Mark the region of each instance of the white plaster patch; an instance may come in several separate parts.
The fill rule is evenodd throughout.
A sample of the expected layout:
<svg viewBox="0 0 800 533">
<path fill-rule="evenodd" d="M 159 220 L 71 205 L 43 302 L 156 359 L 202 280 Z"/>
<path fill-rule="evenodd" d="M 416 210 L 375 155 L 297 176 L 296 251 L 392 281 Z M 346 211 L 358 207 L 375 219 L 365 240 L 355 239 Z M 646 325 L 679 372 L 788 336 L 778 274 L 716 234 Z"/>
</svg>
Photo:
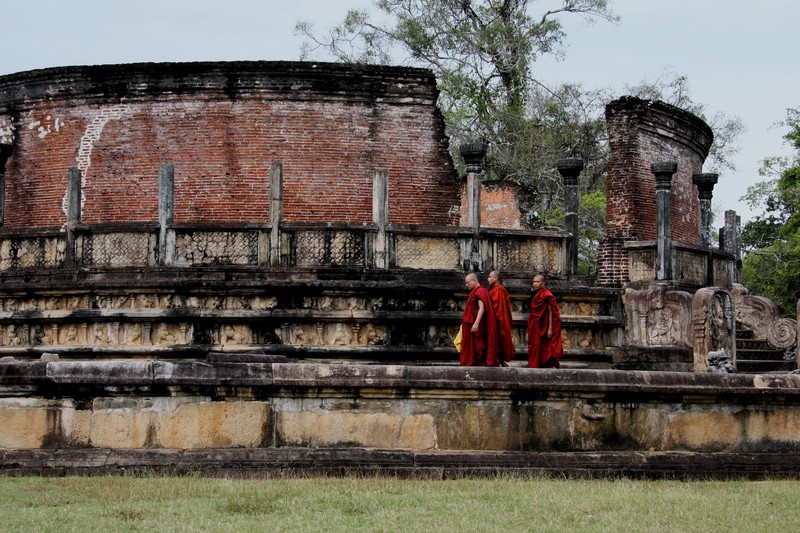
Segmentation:
<svg viewBox="0 0 800 533">
<path fill-rule="evenodd" d="M 106 124 L 111 120 L 118 120 L 129 112 L 129 106 L 125 105 L 103 107 L 87 127 L 80 141 L 78 153 L 76 158 L 77 166 L 81 173 L 81 208 L 85 203 L 85 198 L 83 194 L 83 190 L 86 185 L 88 172 L 91 165 L 91 156 L 95 142 L 99 139 Z M 65 191 L 62 201 L 62 211 L 67 215 L 68 191 Z"/>
<path fill-rule="evenodd" d="M 54 119 L 51 115 L 47 115 L 43 120 L 33 120 L 28 124 L 27 129 L 37 131 L 37 136 L 41 139 L 43 139 L 52 132 L 59 132 L 62 125 L 63 125 L 63 121 L 58 117 Z"/>
<path fill-rule="evenodd" d="M 7 144 L 13 144 L 14 138 L 15 138 L 14 134 L 15 128 L 14 124 L 7 118 L 0 118 L 0 143 Z"/>
</svg>

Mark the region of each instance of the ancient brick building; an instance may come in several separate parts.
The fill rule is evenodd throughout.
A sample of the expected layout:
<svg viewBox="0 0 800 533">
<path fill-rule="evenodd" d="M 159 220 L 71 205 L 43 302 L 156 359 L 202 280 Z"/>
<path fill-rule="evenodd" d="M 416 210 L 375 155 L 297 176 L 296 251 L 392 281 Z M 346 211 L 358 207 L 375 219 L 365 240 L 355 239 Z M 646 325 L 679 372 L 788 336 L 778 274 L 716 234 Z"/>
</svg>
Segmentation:
<svg viewBox="0 0 800 533">
<path fill-rule="evenodd" d="M 389 220 L 393 223 L 448 225 L 458 220 L 459 187 L 448 152 L 442 118 L 435 105 L 438 94 L 432 72 L 423 69 L 314 63 L 239 62 L 123 65 L 52 68 L 0 77 L 0 142 L 10 150 L 5 170 L 5 227 L 56 226 L 65 224 L 64 198 L 67 187 L 67 168 L 76 167 L 81 171 L 83 224 L 158 221 L 159 164 L 174 163 L 174 223 L 270 222 L 270 163 L 283 163 L 283 221 L 364 223 L 372 221 L 373 174 L 379 170 L 389 173 Z"/>
<path fill-rule="evenodd" d="M 610 158 L 607 171 L 607 218 L 606 237 L 601 246 L 598 261 L 598 283 L 620 285 L 628 280 L 628 261 L 625 241 L 654 241 L 657 237 L 656 179 L 651 168 L 654 163 L 669 161 L 677 163 L 677 171 L 671 181 L 670 237 L 674 242 L 697 246 L 700 242 L 700 204 L 696 187 L 692 180 L 693 174 L 700 172 L 713 140 L 712 130 L 696 116 L 662 102 L 654 102 L 631 97 L 624 97 L 607 104 L 606 117 L 609 138 Z"/>
</svg>

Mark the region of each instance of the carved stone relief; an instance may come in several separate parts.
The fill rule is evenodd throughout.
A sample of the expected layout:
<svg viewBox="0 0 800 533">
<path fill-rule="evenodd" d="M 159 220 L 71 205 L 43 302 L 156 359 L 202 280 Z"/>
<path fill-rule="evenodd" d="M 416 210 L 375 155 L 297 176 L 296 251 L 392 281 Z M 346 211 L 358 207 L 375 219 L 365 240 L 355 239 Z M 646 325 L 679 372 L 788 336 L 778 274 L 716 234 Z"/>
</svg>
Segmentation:
<svg viewBox="0 0 800 533">
<path fill-rule="evenodd" d="M 692 327 L 694 335 L 693 351 L 694 355 L 694 370 L 698 372 L 707 372 L 710 367 L 710 359 L 714 364 L 714 368 L 725 367 L 723 353 L 732 367 L 736 368 L 736 350 L 735 337 L 736 325 L 734 301 L 730 293 L 722 289 L 711 287 L 700 289 L 695 293 L 692 304 Z"/>
<path fill-rule="evenodd" d="M 736 320 L 744 327 L 753 331 L 753 337 L 757 339 L 766 339 L 773 347 L 789 351 L 796 350 L 798 332 L 796 320 L 780 317 L 780 311 L 777 305 L 769 299 L 763 297 L 750 295 L 748 290 L 740 284 L 734 284 L 732 292 L 736 309 Z"/>
<path fill-rule="evenodd" d="M 642 347 L 654 346 L 675 347 L 692 347 L 690 332 L 691 316 L 691 295 L 683 291 L 668 290 L 664 285 L 658 285 L 645 290 L 627 289 L 625 293 L 626 325 L 626 334 L 628 345 Z"/>
</svg>

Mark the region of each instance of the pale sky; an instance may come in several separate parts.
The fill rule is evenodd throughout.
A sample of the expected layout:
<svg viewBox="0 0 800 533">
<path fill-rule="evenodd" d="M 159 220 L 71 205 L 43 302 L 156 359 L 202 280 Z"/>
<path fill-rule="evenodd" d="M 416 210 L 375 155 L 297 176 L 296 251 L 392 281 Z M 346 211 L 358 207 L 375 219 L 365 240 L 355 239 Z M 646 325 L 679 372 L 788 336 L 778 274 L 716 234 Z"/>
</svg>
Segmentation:
<svg viewBox="0 0 800 533">
<path fill-rule="evenodd" d="M 537 76 L 549 82 L 579 82 L 586 88 L 611 88 L 621 97 L 623 86 L 656 79 L 666 71 L 688 76 L 692 99 L 705 104 L 708 112 L 741 117 L 747 129 L 739 138 L 740 152 L 734 159 L 736 172 L 722 171 L 712 202 L 717 213 L 734 208 L 746 222 L 753 213 L 739 200 L 749 186 L 764 179 L 757 175 L 760 160 L 767 156 L 791 153 L 781 139 L 786 130 L 771 126 L 784 118 L 786 108 L 800 106 L 800 41 L 797 37 L 800 2 L 793 0 L 609 0 L 613 10 L 623 18 L 619 26 L 601 20 L 589 26 L 578 17 L 566 16 L 563 20 L 567 33 L 565 58 L 558 62 L 546 60 L 536 64 Z M 308 20 L 321 29 L 339 23 L 347 9 L 371 6 L 370 0 L 138 0 L 130 3 L 113 0 L 5 0 L 2 9 L 2 33 L 5 52 L 0 59 L 0 75 L 47 67 L 139 62 L 186 61 L 299 60 L 300 41 L 293 31 L 296 20 Z M 557 6 L 557 0 L 531 0 L 537 12 Z"/>
</svg>

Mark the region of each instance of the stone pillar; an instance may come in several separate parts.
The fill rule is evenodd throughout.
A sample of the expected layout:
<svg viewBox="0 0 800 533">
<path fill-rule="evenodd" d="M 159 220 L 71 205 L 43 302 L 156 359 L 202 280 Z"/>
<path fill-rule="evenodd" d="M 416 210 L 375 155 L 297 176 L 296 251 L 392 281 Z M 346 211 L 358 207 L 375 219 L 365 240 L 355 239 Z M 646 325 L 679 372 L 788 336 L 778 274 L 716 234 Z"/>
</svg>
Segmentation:
<svg viewBox="0 0 800 533">
<path fill-rule="evenodd" d="M 160 266 L 173 266 L 175 262 L 175 233 L 172 227 L 174 220 L 174 165 L 170 164 L 161 164 L 159 176 L 159 187 L 158 208 L 159 224 L 160 228 L 159 235 L 159 260 L 158 262 Z"/>
<path fill-rule="evenodd" d="M 283 196 L 283 168 L 282 163 L 275 163 L 270 166 L 270 220 L 271 228 L 269 250 L 269 265 L 275 267 L 280 266 L 282 262 L 282 252 L 281 231 Z"/>
<path fill-rule="evenodd" d="M 389 264 L 387 251 L 388 247 L 387 234 L 389 222 L 388 174 L 384 169 L 375 173 L 373 180 L 373 201 L 372 205 L 373 217 L 373 221 L 377 228 L 374 244 L 374 268 L 383 269 L 389 268 Z"/>
<path fill-rule="evenodd" d="M 569 242 L 567 265 L 567 275 L 572 276 L 577 275 L 578 269 L 579 222 L 578 217 L 579 202 L 578 193 L 578 178 L 583 168 L 583 161 L 578 158 L 570 158 L 557 161 L 557 169 L 561 175 L 565 186 L 565 228 L 572 236 Z"/>
<path fill-rule="evenodd" d="M 467 250 L 462 250 L 462 261 L 466 270 L 473 270 L 478 271 L 482 269 L 483 263 L 480 248 L 480 234 L 481 212 L 480 196 L 483 173 L 483 162 L 489 146 L 479 140 L 461 145 L 460 152 L 465 161 L 467 173 L 467 186 L 466 190 L 468 215 L 468 224 L 473 230 L 471 243 Z"/>
<path fill-rule="evenodd" d="M 81 171 L 77 168 L 73 167 L 68 169 L 67 202 L 66 244 L 65 257 L 65 261 L 67 265 L 72 267 L 76 266 L 76 253 L 75 232 L 76 226 L 81 222 Z"/>
<path fill-rule="evenodd" d="M 10 157 L 12 155 L 13 149 L 12 145 L 4 143 L 0 143 L 0 227 L 3 227 L 4 223 L 4 211 L 5 179 L 5 166 L 7 161 Z"/>
<path fill-rule="evenodd" d="M 671 229 L 671 183 L 673 175 L 677 172 L 677 163 L 670 161 L 651 164 L 651 170 L 656 178 L 656 196 L 657 248 L 657 267 L 656 280 L 671 280 L 673 273 L 672 265 L 673 261 Z"/>
<path fill-rule="evenodd" d="M 598 252 L 597 283 L 606 286 L 620 286 L 627 282 L 629 273 L 627 242 L 654 241 L 657 235 L 655 181 L 650 167 L 652 162 L 668 160 L 677 162 L 681 170 L 673 176 L 671 187 L 675 216 L 671 221 L 671 239 L 693 246 L 699 245 L 699 202 L 690 175 L 701 170 L 713 139 L 713 132 L 701 119 L 687 112 L 659 101 L 652 101 L 626 96 L 609 103 L 606 107 L 606 120 L 610 155 L 607 167 L 606 190 L 606 236 L 600 244 Z"/>
<path fill-rule="evenodd" d="M 725 213 L 725 226 L 720 230 L 721 237 L 720 248 L 724 251 L 734 254 L 735 266 L 732 279 L 733 283 L 740 283 L 741 277 L 742 252 L 741 249 L 741 217 L 737 215 L 735 211 L 728 209 Z"/>
<path fill-rule="evenodd" d="M 711 216 L 712 218 L 711 203 L 713 190 L 715 185 L 718 181 L 718 173 L 697 173 L 692 175 L 692 181 L 697 186 L 700 203 L 700 245 L 709 248 L 712 246 L 711 237 Z"/>
</svg>

